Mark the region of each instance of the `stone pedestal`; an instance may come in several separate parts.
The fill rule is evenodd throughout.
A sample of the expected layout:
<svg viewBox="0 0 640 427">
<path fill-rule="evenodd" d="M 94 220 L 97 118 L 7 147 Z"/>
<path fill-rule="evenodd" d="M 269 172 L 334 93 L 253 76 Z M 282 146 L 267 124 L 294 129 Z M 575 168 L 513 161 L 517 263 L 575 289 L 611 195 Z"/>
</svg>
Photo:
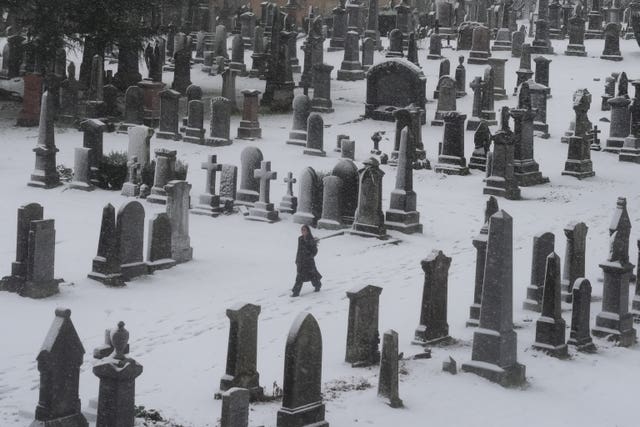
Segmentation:
<svg viewBox="0 0 640 427">
<path fill-rule="evenodd" d="M 143 98 L 144 100 L 144 125 L 154 128 L 159 125 L 160 117 L 160 93 L 164 90 L 166 85 L 161 82 L 156 82 L 145 80 L 138 83 L 138 86 L 142 88 L 144 92 Z"/>
<path fill-rule="evenodd" d="M 259 102 L 258 97 L 261 92 L 257 90 L 243 90 L 242 93 L 244 98 L 242 118 L 238 130 L 238 138 L 243 139 L 250 139 L 261 138 L 261 131 L 260 124 L 258 120 L 258 116 Z"/>
<path fill-rule="evenodd" d="M 562 175 L 572 176 L 579 179 L 582 179 L 595 176 L 595 172 L 593 171 L 592 162 L 590 156 L 590 142 L 582 137 L 571 136 L 567 138 L 569 143 L 568 152 L 568 156 Z"/>
<path fill-rule="evenodd" d="M 120 360 L 108 358 L 93 367 L 93 372 L 100 380 L 98 408 L 96 427 L 124 427 L 134 425 L 135 415 L 135 379 L 143 372 L 143 367 L 133 359 Z"/>
</svg>

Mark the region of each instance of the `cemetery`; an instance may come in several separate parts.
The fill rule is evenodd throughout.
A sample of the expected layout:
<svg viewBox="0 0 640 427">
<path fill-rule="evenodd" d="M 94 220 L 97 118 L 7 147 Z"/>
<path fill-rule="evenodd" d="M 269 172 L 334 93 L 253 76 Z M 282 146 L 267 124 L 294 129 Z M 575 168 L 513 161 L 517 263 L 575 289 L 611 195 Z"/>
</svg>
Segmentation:
<svg viewBox="0 0 640 427">
<path fill-rule="evenodd" d="M 289 0 L 285 1 L 127 0 L 0 1 L 0 196 L 0 340 L 0 427 L 266 427 L 515 426 L 634 426 L 640 370 L 640 188 L 640 2 L 636 0 Z M 291 290 L 302 276 L 299 258 L 303 239 L 311 242 L 314 285 Z"/>
</svg>

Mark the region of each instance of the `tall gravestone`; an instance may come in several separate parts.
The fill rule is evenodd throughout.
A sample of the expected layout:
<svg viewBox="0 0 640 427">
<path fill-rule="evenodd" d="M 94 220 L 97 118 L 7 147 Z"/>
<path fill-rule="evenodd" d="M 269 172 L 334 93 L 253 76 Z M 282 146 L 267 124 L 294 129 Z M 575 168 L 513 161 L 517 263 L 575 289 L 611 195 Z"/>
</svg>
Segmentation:
<svg viewBox="0 0 640 427">
<path fill-rule="evenodd" d="M 158 132 L 156 132 L 156 137 L 163 139 L 171 139 L 175 141 L 181 140 L 182 136 L 179 131 L 179 106 L 180 92 L 173 90 L 167 89 L 160 92 L 160 123 Z"/>
<path fill-rule="evenodd" d="M 633 317 L 629 310 L 629 282 L 634 266 L 629 261 L 629 240 L 631 224 L 627 211 L 627 198 L 619 197 L 617 201 L 616 210 L 609 228 L 610 240 L 610 248 L 608 257 L 600 266 L 604 273 L 602 310 L 596 317 L 595 327 L 591 330 L 594 336 L 605 337 L 617 341 L 619 346 L 628 347 L 634 344 L 636 340 L 636 331 L 633 327 Z"/>
<path fill-rule="evenodd" d="M 85 351 L 73 324 L 70 318 L 71 310 L 59 307 L 55 312 L 55 317 L 37 357 L 38 369 L 40 374 L 39 397 L 38 404 L 35 411 L 35 420 L 31 423 L 30 427 L 52 427 L 56 426 L 73 427 L 88 427 L 89 423 L 81 412 L 81 404 L 79 396 L 79 385 L 80 369 Z"/>
<path fill-rule="evenodd" d="M 129 280 L 148 273 L 143 257 L 144 231 L 144 223 L 145 213 L 144 208 L 140 202 L 134 200 L 128 202 L 121 206 L 117 213 L 116 224 L 116 238 L 119 244 L 119 259 L 121 266 L 121 272 L 124 280 Z"/>
<path fill-rule="evenodd" d="M 532 263 L 530 284 L 527 287 L 527 291 L 526 298 L 522 305 L 524 309 L 538 312 L 542 311 L 543 296 L 544 288 L 545 272 L 547 257 L 554 251 L 555 237 L 553 233 L 545 232 L 537 235 L 533 237 Z"/>
<path fill-rule="evenodd" d="M 393 408 L 399 408 L 403 406 L 403 402 L 399 397 L 398 385 L 399 367 L 398 333 L 393 330 L 388 330 L 383 334 L 382 355 L 381 353 L 380 369 L 378 391 L 378 396 L 388 400 L 388 404 Z"/>
<path fill-rule="evenodd" d="M 298 179 L 299 183 L 298 204 L 297 209 L 292 219 L 294 223 L 309 225 L 315 225 L 318 219 L 318 216 L 314 205 L 317 197 L 319 182 L 318 177 L 314 169 L 310 167 L 306 167 L 300 174 Z"/>
<path fill-rule="evenodd" d="M 378 326 L 379 302 L 379 298 L 382 288 L 371 285 L 367 285 L 349 290 L 346 294 L 349 300 L 349 308 L 346 349 L 345 361 L 355 367 L 370 366 L 378 363 L 380 359 L 380 353 L 378 349 L 378 345 L 380 340 Z"/>
<path fill-rule="evenodd" d="M 172 259 L 171 247 L 172 235 L 171 221 L 166 213 L 157 213 L 153 218 L 148 221 L 147 265 L 149 273 L 159 270 L 171 268 L 176 265 L 176 261 Z"/>
<path fill-rule="evenodd" d="M 449 339 L 449 326 L 447 322 L 448 278 L 451 259 L 438 250 L 433 250 L 425 259 L 421 261 L 421 265 L 424 272 L 424 281 L 419 324 L 415 332 L 413 343 L 423 345 L 429 345 L 444 341 Z"/>
<path fill-rule="evenodd" d="M 563 301 L 571 303 L 573 294 L 572 287 L 575 282 L 578 278 L 585 277 L 585 268 L 586 240 L 588 228 L 584 222 L 579 222 L 575 221 L 569 223 L 564 229 L 564 233 L 566 237 L 566 242 L 563 272 L 561 283 Z"/>
<path fill-rule="evenodd" d="M 226 314 L 230 321 L 230 325 L 227 354 L 227 361 L 225 373 L 220 382 L 220 390 L 227 391 L 235 387 L 247 389 L 252 400 L 259 400 L 263 395 L 263 389 L 259 384 L 259 374 L 257 370 L 257 349 L 258 317 L 261 310 L 261 306 L 245 303 L 239 303 L 226 310 Z"/>
<path fill-rule="evenodd" d="M 496 132 L 493 137 L 494 147 L 491 157 L 491 165 L 487 167 L 487 173 L 486 184 L 483 193 L 502 197 L 512 200 L 516 200 L 520 199 L 520 191 L 515 177 L 513 160 L 514 156 L 514 140 L 513 133 L 509 127 L 509 111 L 508 107 L 503 107 L 501 114 L 501 129 Z"/>
<path fill-rule="evenodd" d="M 111 204 L 107 204 L 103 209 L 97 254 L 92 261 L 92 272 L 87 276 L 108 286 L 123 286 L 124 284 L 121 270 L 119 234 L 117 233 L 116 216 L 115 208 Z"/>
<path fill-rule="evenodd" d="M 285 348 L 285 354 L 282 407 L 277 412 L 277 427 L 328 427 L 329 423 L 324 420 L 325 414 L 325 406 L 322 401 L 321 388 L 322 360 L 322 338 L 319 326 L 312 314 L 303 312 L 297 316 L 289 332 Z"/>
<path fill-rule="evenodd" d="M 464 153 L 464 122 L 467 116 L 454 111 L 443 114 L 444 125 L 443 138 L 440 152 L 438 158 L 438 162 L 434 168 L 435 172 L 439 172 L 452 175 L 468 175 L 469 171 Z"/>
<path fill-rule="evenodd" d="M 38 141 L 36 146 L 33 150 L 35 154 L 35 167 L 31 175 L 30 180 L 27 185 L 38 188 L 49 189 L 61 185 L 59 174 L 56 168 L 56 154 L 59 150 L 55 144 L 55 132 L 54 123 L 55 119 L 54 102 L 48 91 L 42 94 L 38 135 Z"/>
<path fill-rule="evenodd" d="M 192 185 L 185 181 L 174 180 L 167 183 L 164 188 L 167 193 L 166 213 L 170 220 L 171 224 L 171 258 L 178 263 L 183 263 L 189 261 L 193 258 L 193 249 L 190 245 L 189 226 L 190 190 Z"/>
<path fill-rule="evenodd" d="M 595 352 L 596 348 L 591 337 L 590 326 L 591 284 L 586 278 L 578 278 L 574 284 L 573 289 L 572 322 L 571 323 L 570 336 L 567 344 L 575 346 L 578 351 L 589 352 Z"/>
<path fill-rule="evenodd" d="M 231 103 L 226 97 L 213 97 L 211 100 L 211 110 L 210 133 L 205 139 L 205 145 L 212 146 L 218 146 L 229 145 L 233 142 L 230 136 L 230 119 L 232 107 Z"/>
<path fill-rule="evenodd" d="M 263 155 L 259 148 L 253 147 L 246 147 L 241 154 L 241 168 L 240 187 L 236 193 L 236 204 L 248 206 L 252 206 L 259 200 L 259 180 L 255 178 L 254 173 L 255 170 L 260 169 L 260 165 L 263 160 Z"/>
<path fill-rule="evenodd" d="M 474 333 L 472 352 L 472 361 L 462 364 L 462 370 L 474 373 L 504 386 L 516 386 L 525 383 L 525 366 L 517 362 L 517 335 L 513 328 L 513 310 L 512 303 L 513 281 L 513 252 L 512 217 L 502 210 L 490 217 L 482 297 L 482 307 L 480 313 L 479 329 Z"/>
<path fill-rule="evenodd" d="M 364 162 L 364 167 L 359 170 L 359 181 L 358 206 L 356 211 L 351 233 L 360 235 L 369 236 L 382 237 L 386 235 L 386 228 L 384 224 L 384 215 L 382 211 L 382 180 L 384 173 L 379 167 L 379 163 L 373 156 Z"/>
<path fill-rule="evenodd" d="M 307 140 L 307 122 L 311 109 L 311 103 L 307 95 L 299 94 L 294 98 L 292 108 L 293 106 L 293 121 L 291 130 L 289 134 L 289 138 L 285 143 L 293 145 L 306 146 Z"/>
</svg>

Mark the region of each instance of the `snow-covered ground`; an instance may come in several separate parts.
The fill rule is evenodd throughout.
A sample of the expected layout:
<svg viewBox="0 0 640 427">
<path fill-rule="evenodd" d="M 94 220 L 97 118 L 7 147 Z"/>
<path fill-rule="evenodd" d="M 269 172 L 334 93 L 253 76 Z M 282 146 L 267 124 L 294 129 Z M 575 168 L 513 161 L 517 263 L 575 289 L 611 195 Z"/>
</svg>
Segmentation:
<svg viewBox="0 0 640 427">
<path fill-rule="evenodd" d="M 295 273 L 294 260 L 299 226 L 284 214 L 276 225 L 247 221 L 240 215 L 213 217 L 190 216 L 194 261 L 131 282 L 123 289 L 111 289 L 87 278 L 97 246 L 102 208 L 108 201 L 118 207 L 127 200 L 118 193 L 100 190 L 86 193 L 61 187 L 46 191 L 25 186 L 33 168 L 37 129 L 15 128 L 11 111 L 4 111 L 0 126 L 0 174 L 2 205 L 0 212 L 0 275 L 8 274 L 15 255 L 16 208 L 31 201 L 43 204 L 46 218 L 56 219 L 56 276 L 66 280 L 58 295 L 44 300 L 29 300 L 10 293 L 0 293 L 0 427 L 27 426 L 38 399 L 39 378 L 35 359 L 57 307 L 68 307 L 87 352 L 82 368 L 80 391 L 83 407 L 98 395 L 98 380 L 92 373 L 91 349 L 102 344 L 104 330 L 124 319 L 131 334 L 131 355 L 145 367 L 136 384 L 136 404 L 159 410 L 163 416 L 182 426 L 216 426 L 221 403 L 213 398 L 225 369 L 228 329 L 225 309 L 238 302 L 260 304 L 258 364 L 261 383 L 269 393 L 275 381 L 281 387 L 285 339 L 295 315 L 306 310 L 317 318 L 323 334 L 323 379 L 328 421 L 334 427 L 406 425 L 489 426 L 637 426 L 635 389 L 640 380 L 640 346 L 620 349 L 605 341 L 595 340 L 600 350 L 594 355 L 577 354 L 571 348 L 571 360 L 558 360 L 531 349 L 538 314 L 521 309 L 530 277 L 532 236 L 546 230 L 556 234 L 556 251 L 563 258 L 565 246 L 563 226 L 576 219 L 588 224 L 586 274 L 593 286 L 592 323 L 601 306 L 602 285 L 599 264 L 608 254 L 608 228 L 618 195 L 627 197 L 632 224 L 631 259 L 636 260 L 640 223 L 639 165 L 618 162 L 616 155 L 592 152 L 596 177 L 581 181 L 561 175 L 568 148 L 558 140 L 573 118 L 571 94 L 584 86 L 594 95 L 589 117 L 602 131 L 602 144 L 608 135 L 608 124 L 597 120 L 610 114 L 599 109 L 605 76 L 614 71 L 626 71 L 633 80 L 640 64 L 640 50 L 634 40 L 620 42 L 625 61 L 617 63 L 600 60 L 602 40 L 587 40 L 588 58 L 563 56 L 567 41 L 553 41 L 557 55 L 551 56 L 551 98 L 547 109 L 551 139 L 535 139 L 535 156 L 550 184 L 522 189 L 523 201 L 499 200 L 500 207 L 514 217 L 514 320 L 518 333 L 518 361 L 526 365 L 527 386 L 508 390 L 469 373 L 452 376 L 441 371 L 441 362 L 450 355 L 460 363 L 470 359 L 473 330 L 464 326 L 473 297 L 475 254 L 471 241 L 482 225 L 484 204 L 482 172 L 463 177 L 439 175 L 431 171 L 415 171 L 414 178 L 424 235 L 389 234 L 402 241 L 397 245 L 347 235 L 321 241 L 316 264 L 324 276 L 322 292 L 315 294 L 307 284 L 300 299 L 288 297 Z M 418 321 L 423 279 L 420 261 L 435 248 L 454 258 L 450 267 L 448 317 L 454 345 L 434 348 L 432 359 L 401 361 L 400 393 L 405 409 L 392 409 L 376 398 L 378 368 L 352 368 L 344 363 L 348 301 L 344 291 L 370 283 L 384 288 L 380 300 L 380 332 L 393 328 L 400 333 L 400 349 L 407 358 L 421 350 L 410 343 Z M 289 170 L 296 174 L 307 166 L 329 171 L 340 157 L 334 150 L 336 134 L 347 134 L 356 140 L 356 161 L 363 162 L 372 146 L 370 135 L 377 130 L 387 131 L 380 148 L 391 152 L 394 124 L 371 120 L 355 121 L 364 112 L 365 82 L 331 82 L 335 113 L 325 115 L 325 159 L 302 155 L 302 148 L 285 144 L 291 124 L 291 115 L 260 115 L 264 138 L 256 141 L 236 140 L 230 147 L 216 148 L 152 139 L 152 148 L 177 148 L 179 158 L 188 162 L 193 201 L 204 188 L 205 172 L 198 167 L 213 152 L 221 162 L 239 164 L 242 148 L 258 145 L 279 175 L 271 190 L 272 201 L 278 203 L 287 188 L 282 179 Z M 58 163 L 73 167 L 73 148 L 82 145 L 82 133 L 57 128 Z M 274 426 L 279 402 L 251 405 L 250 426 Z M 207 97 L 221 92 L 221 77 L 207 77 L 196 64 L 192 71 L 192 82 L 203 86 Z M 429 159 L 434 163 L 443 128 L 423 126 L 423 138 Z M 439 61 L 426 61 L 426 48 L 418 53 L 427 80 L 427 96 L 431 98 L 437 79 Z M 505 90 L 512 92 L 520 59 L 510 58 L 510 52 L 494 52 L 494 56 L 507 58 Z M 105 152 L 127 149 L 127 135 L 105 134 Z M 386 210 L 395 179 L 395 168 L 382 166 L 385 173 L 383 206 Z M 237 88 L 264 88 L 264 81 L 238 77 Z M 325 53 L 325 61 L 339 69 L 343 52 Z M 458 110 L 470 116 L 472 95 L 458 100 Z M 478 65 L 467 65 L 467 84 L 485 68 Z M 443 49 L 454 72 L 459 51 Z M 144 202 L 147 219 L 163 208 Z M 466 156 L 471 155 L 474 134 L 466 131 Z M 349 391 L 349 384 L 368 382 L 372 387 Z M 427 119 L 433 118 L 436 103 L 428 103 Z M 240 117 L 232 117 L 232 132 L 235 136 Z M 564 319 L 570 324 L 570 306 L 564 306 Z M 516 97 L 495 104 L 515 106 Z"/>
</svg>

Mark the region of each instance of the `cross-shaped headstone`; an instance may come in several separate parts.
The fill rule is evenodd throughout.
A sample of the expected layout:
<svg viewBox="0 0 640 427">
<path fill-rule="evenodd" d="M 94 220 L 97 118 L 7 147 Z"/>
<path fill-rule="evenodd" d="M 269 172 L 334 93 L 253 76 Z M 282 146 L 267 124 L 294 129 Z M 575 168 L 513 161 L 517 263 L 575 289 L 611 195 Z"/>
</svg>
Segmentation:
<svg viewBox="0 0 640 427">
<path fill-rule="evenodd" d="M 288 172 L 286 178 L 285 176 L 284 181 L 287 185 L 287 196 L 293 196 L 293 184 L 297 182 L 296 178 L 294 178 L 292 172 Z"/>
<path fill-rule="evenodd" d="M 271 170 L 271 161 L 262 161 L 259 169 L 254 170 L 254 178 L 259 179 L 260 181 L 260 187 L 259 202 L 268 204 L 269 202 L 270 180 L 273 180 L 277 178 L 277 172 Z"/>
<path fill-rule="evenodd" d="M 139 182 L 139 172 L 141 168 L 141 164 L 138 161 L 138 160 L 137 156 L 133 156 L 127 163 L 128 172 L 129 176 L 129 182 L 133 183 L 134 184 L 138 184 Z"/>
<path fill-rule="evenodd" d="M 599 143 L 598 134 L 601 133 L 597 126 L 594 126 L 592 131 L 593 137 L 593 142 L 594 144 L 598 144 Z"/>
<path fill-rule="evenodd" d="M 216 172 L 220 171 L 222 167 L 222 164 L 217 164 L 217 155 L 209 155 L 207 161 L 201 164 L 201 169 L 207 170 L 207 177 L 205 187 L 205 193 L 210 194 L 215 194 Z"/>
<path fill-rule="evenodd" d="M 380 131 L 377 131 L 371 136 L 371 140 L 373 141 L 374 146 L 373 150 L 376 152 L 379 152 L 379 142 L 380 142 L 382 138 L 381 133 Z"/>
</svg>

